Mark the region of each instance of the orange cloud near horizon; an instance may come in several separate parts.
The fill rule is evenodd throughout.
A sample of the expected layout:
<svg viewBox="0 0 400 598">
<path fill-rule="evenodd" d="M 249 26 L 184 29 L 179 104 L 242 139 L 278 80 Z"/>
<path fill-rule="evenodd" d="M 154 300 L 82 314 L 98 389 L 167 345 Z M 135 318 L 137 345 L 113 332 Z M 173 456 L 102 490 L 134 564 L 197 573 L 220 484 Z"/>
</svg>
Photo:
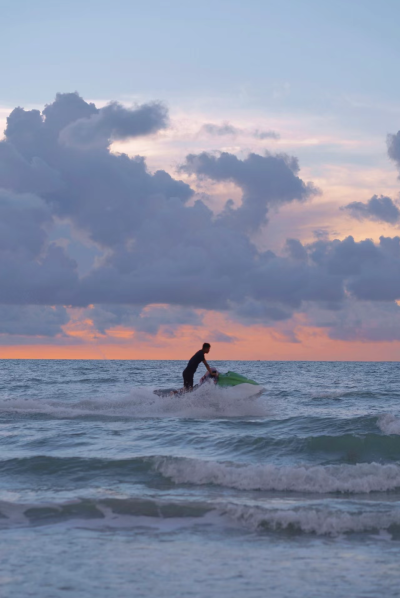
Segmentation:
<svg viewBox="0 0 400 598">
<path fill-rule="evenodd" d="M 134 334 L 131 330 L 119 328 L 106 335 L 93 336 L 82 331 L 79 336 L 80 342 L 74 344 L 74 338 L 70 337 L 68 345 L 56 344 L 37 344 L 0 347 L 0 359 L 80 359 L 115 360 L 188 360 L 204 341 L 210 341 L 212 346 L 208 361 L 219 360 L 305 361 L 400 361 L 400 341 L 386 342 L 368 342 L 330 339 L 325 329 L 300 325 L 296 329 L 296 340 L 285 333 L 285 329 L 278 329 L 259 326 L 246 326 L 228 321 L 222 314 L 214 312 L 206 314 L 203 327 L 182 326 L 176 332 L 176 336 L 165 334 L 162 329 L 153 337 Z M 224 335 L 231 338 L 233 342 L 225 342 Z M 218 335 L 223 339 L 218 341 Z"/>
</svg>

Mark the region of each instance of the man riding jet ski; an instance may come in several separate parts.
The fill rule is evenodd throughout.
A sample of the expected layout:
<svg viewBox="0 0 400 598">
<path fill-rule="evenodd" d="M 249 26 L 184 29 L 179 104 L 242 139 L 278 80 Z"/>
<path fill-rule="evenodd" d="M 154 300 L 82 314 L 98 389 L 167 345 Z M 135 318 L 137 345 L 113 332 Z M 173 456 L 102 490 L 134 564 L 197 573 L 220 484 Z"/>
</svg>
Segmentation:
<svg viewBox="0 0 400 598">
<path fill-rule="evenodd" d="M 210 376 L 214 376 L 210 367 L 208 363 L 205 358 L 205 354 L 209 353 L 211 346 L 209 343 L 204 343 L 201 350 L 195 353 L 189 361 L 182 375 L 183 375 L 184 388 L 187 390 L 191 390 L 193 387 L 193 381 L 194 375 L 200 363 L 204 364 Z"/>
<path fill-rule="evenodd" d="M 210 349 L 210 343 L 204 343 L 202 349 L 195 354 L 189 361 L 183 373 L 184 388 L 178 389 L 153 390 L 159 396 L 169 396 L 182 395 L 194 391 L 206 383 L 213 383 L 217 386 L 224 388 L 242 385 L 252 385 L 259 386 L 261 393 L 262 389 L 256 382 L 236 373 L 230 371 L 225 374 L 220 374 L 216 368 L 211 368 L 205 358 L 205 354 L 209 353 Z M 204 363 L 208 371 L 200 380 L 198 385 L 193 386 L 193 377 L 200 363 Z M 252 390 L 251 394 L 255 394 Z"/>
</svg>

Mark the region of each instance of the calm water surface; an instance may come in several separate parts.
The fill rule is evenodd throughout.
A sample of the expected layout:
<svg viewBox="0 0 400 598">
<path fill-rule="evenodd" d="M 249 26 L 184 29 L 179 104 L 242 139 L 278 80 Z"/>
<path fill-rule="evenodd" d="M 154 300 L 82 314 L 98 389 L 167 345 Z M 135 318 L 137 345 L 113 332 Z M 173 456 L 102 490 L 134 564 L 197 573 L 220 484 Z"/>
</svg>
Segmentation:
<svg viewBox="0 0 400 598">
<path fill-rule="evenodd" d="M 152 598 L 156 596 L 289 597 L 399 596 L 400 571 L 400 363 L 213 362 L 221 372 L 231 369 L 259 381 L 266 389 L 259 399 L 234 398 L 220 389 L 208 387 L 195 396 L 164 399 L 153 394 L 153 388 L 180 386 L 183 363 L 171 361 L 0 361 L 0 596 L 10 596 Z"/>
</svg>

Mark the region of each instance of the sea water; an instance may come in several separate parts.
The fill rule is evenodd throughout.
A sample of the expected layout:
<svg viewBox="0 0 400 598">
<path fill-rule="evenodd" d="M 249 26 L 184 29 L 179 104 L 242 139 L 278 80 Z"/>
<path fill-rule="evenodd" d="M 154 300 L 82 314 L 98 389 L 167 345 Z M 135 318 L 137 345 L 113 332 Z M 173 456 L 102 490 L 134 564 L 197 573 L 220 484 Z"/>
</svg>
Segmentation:
<svg viewBox="0 0 400 598">
<path fill-rule="evenodd" d="M 231 397 L 211 384 L 192 396 L 161 398 L 152 389 L 179 386 L 184 363 L 175 361 L 89 361 L 5 360 L 0 362 L 0 594 L 3 598 L 19 596 L 128 597 L 287 597 L 396 596 L 400 595 L 400 363 L 259 362 L 213 362 L 220 371 L 233 370 L 261 383 L 265 390 L 259 398 Z"/>
</svg>

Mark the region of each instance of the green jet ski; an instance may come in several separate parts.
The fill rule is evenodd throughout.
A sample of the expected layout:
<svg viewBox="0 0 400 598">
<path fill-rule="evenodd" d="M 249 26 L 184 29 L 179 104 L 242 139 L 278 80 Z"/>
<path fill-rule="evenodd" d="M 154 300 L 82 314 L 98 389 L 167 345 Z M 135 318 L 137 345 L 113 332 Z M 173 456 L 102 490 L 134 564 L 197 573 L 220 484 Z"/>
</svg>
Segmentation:
<svg viewBox="0 0 400 598">
<path fill-rule="evenodd" d="M 234 372 L 230 371 L 224 374 L 220 373 L 214 378 L 208 373 L 202 377 L 199 383 L 189 390 L 183 388 L 179 389 L 170 389 L 154 390 L 154 394 L 163 397 L 182 395 L 195 392 L 206 385 L 217 386 L 224 389 L 228 392 L 235 387 L 235 391 L 231 391 L 240 398 L 244 398 L 253 396 L 257 396 L 263 392 L 263 387 L 253 380 L 249 379 L 244 376 Z M 218 372 L 214 368 L 213 371 Z"/>
<path fill-rule="evenodd" d="M 229 371 L 225 374 L 219 374 L 217 381 L 217 386 L 223 387 L 223 388 L 236 386 L 242 384 L 249 384 L 259 386 L 258 383 L 239 374 L 231 371 Z"/>
</svg>

